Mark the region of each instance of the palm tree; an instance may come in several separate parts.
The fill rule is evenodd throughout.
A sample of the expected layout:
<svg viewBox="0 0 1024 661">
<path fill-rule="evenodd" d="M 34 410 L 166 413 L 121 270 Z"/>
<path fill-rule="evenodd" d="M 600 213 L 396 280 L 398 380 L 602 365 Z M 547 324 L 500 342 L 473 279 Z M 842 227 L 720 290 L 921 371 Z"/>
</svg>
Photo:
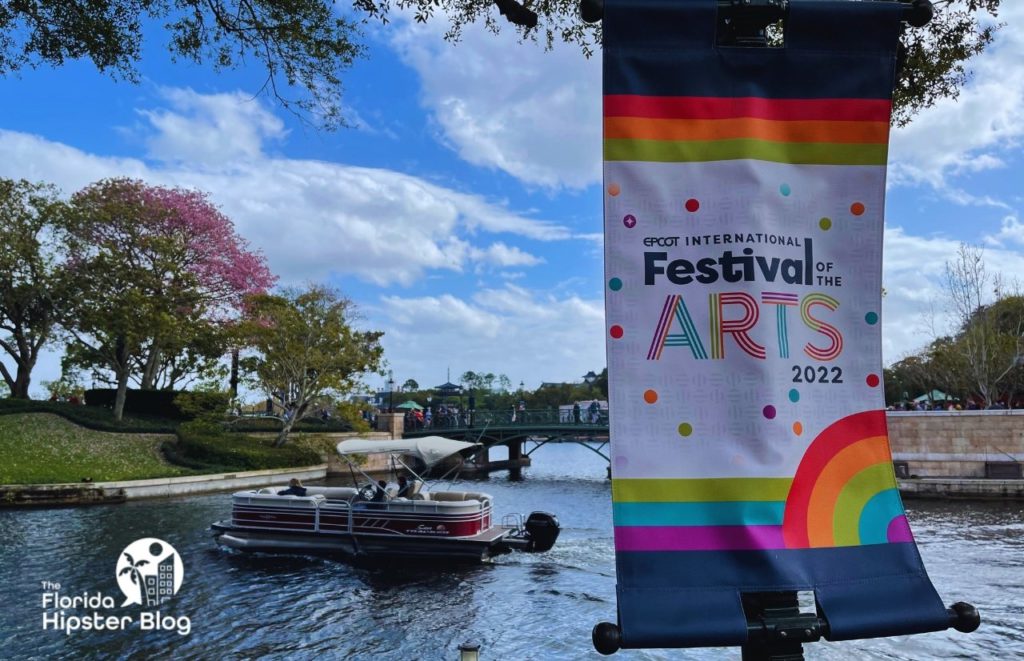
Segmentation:
<svg viewBox="0 0 1024 661">
<path fill-rule="evenodd" d="M 120 570 L 119 575 L 123 575 L 130 572 L 130 576 L 132 583 L 139 586 L 140 594 L 140 603 L 144 594 L 144 586 L 139 568 L 145 565 L 149 564 L 149 560 L 141 559 L 136 563 L 130 554 L 126 552 L 124 554 L 130 565 Z"/>
</svg>

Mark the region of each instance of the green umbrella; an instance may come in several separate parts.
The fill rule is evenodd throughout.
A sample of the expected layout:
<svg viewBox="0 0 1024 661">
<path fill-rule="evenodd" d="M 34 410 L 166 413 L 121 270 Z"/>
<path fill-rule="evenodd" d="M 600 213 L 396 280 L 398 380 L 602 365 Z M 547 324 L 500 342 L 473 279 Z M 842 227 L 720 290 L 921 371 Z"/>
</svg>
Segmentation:
<svg viewBox="0 0 1024 661">
<path fill-rule="evenodd" d="M 398 409 L 410 409 L 421 410 L 424 408 L 416 402 L 412 400 L 409 400 L 401 404 L 396 407 Z"/>
</svg>

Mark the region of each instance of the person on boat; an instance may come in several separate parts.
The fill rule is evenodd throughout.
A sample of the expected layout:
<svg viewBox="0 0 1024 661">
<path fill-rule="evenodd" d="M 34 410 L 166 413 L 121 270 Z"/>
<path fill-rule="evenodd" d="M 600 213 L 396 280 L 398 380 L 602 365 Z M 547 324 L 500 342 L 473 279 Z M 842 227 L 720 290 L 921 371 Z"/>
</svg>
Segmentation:
<svg viewBox="0 0 1024 661">
<path fill-rule="evenodd" d="M 396 498 L 409 498 L 411 494 L 412 485 L 404 475 L 400 475 L 398 478 L 398 490 L 396 494 Z"/>
<path fill-rule="evenodd" d="M 387 496 L 386 491 L 386 482 L 383 480 L 378 480 L 374 493 L 373 497 L 371 502 L 379 503 L 385 501 Z"/>
<path fill-rule="evenodd" d="M 297 478 L 292 478 L 289 482 L 289 487 L 278 492 L 278 495 L 288 495 L 305 496 L 307 492 L 306 488 L 302 486 L 301 481 Z"/>
</svg>

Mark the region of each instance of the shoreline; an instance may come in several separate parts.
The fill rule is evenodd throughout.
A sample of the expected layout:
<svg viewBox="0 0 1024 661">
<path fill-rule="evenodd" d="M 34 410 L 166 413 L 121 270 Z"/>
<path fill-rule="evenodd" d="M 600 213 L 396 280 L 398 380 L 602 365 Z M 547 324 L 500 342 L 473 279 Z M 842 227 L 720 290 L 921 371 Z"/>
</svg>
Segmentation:
<svg viewBox="0 0 1024 661">
<path fill-rule="evenodd" d="M 128 500 L 171 497 L 191 494 L 210 493 L 255 487 L 264 487 L 285 483 L 292 478 L 308 481 L 323 480 L 327 475 L 327 463 L 312 466 L 175 477 L 86 483 L 0 485 L 0 508 L 18 508 L 55 507 L 122 503 Z"/>
</svg>

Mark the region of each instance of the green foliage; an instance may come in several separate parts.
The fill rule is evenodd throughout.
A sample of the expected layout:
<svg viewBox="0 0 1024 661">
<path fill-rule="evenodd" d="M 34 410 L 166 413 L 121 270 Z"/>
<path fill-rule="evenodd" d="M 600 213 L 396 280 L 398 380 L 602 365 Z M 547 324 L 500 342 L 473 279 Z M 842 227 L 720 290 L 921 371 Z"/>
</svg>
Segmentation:
<svg viewBox="0 0 1024 661">
<path fill-rule="evenodd" d="M 221 426 L 201 420 L 181 424 L 178 431 L 178 443 L 162 448 L 169 460 L 193 468 L 207 470 L 255 470 L 309 466 L 323 463 L 321 455 L 310 449 L 293 445 L 280 448 L 274 447 L 271 440 L 226 433 Z"/>
<path fill-rule="evenodd" d="M 999 401 L 1012 404 L 1017 395 L 1024 391 L 1024 296 L 1005 293 L 1001 276 L 987 273 L 983 252 L 980 248 L 962 244 L 954 260 L 947 263 L 944 283 L 951 313 L 955 321 L 949 335 L 936 339 L 919 352 L 896 363 L 886 373 L 886 398 L 889 403 L 901 402 L 903 391 L 911 397 L 937 388 L 964 401 L 971 399 L 985 407 Z"/>
<path fill-rule="evenodd" d="M 174 405 L 180 413 L 181 417 L 186 420 L 200 420 L 218 423 L 225 419 L 231 399 L 230 394 L 225 392 L 186 392 L 177 393 L 173 400 Z"/>
<path fill-rule="evenodd" d="M 267 76 L 262 89 L 286 105 L 320 116 L 327 127 L 343 123 L 340 113 L 340 72 L 350 66 L 363 49 L 354 40 L 357 31 L 356 24 L 337 15 L 334 2 L 313 0 L 111 0 L 103 2 L 83 2 L 76 0 L 38 0 L 0 4 L 0 75 L 43 64 L 60 67 L 67 59 L 90 58 L 99 71 L 134 82 L 140 81 L 136 65 L 142 54 L 142 25 L 161 20 L 167 32 L 167 45 L 172 59 L 207 64 L 216 70 L 231 69 L 251 61 L 263 66 Z M 304 88 L 305 95 L 293 100 L 288 95 L 292 87 Z"/>
<path fill-rule="evenodd" d="M 43 381 L 42 385 L 48 391 L 51 401 L 56 401 L 67 402 L 71 399 L 78 403 L 84 403 L 85 386 L 80 382 L 81 376 L 76 370 L 64 370 L 60 379 L 53 381 Z"/>
<path fill-rule="evenodd" d="M 4 406 L 0 406 L 0 422 L 0 484 L 78 483 L 87 478 L 94 482 L 180 476 L 191 472 L 165 462 L 158 451 L 162 436 L 149 434 L 111 434 L 85 429 L 59 417 L 42 413 L 14 413 Z"/>
<path fill-rule="evenodd" d="M 164 21 L 171 57 L 208 65 L 217 70 L 234 68 L 245 62 L 257 62 L 267 71 L 263 89 L 286 107 L 316 117 L 327 129 L 345 125 L 341 110 L 341 75 L 365 50 L 358 42 L 358 22 L 340 18 L 333 0 L 115 0 L 85 3 L 66 0 L 40 0 L 0 4 L 0 75 L 43 64 L 60 66 L 68 59 L 90 58 L 99 70 L 137 83 L 143 24 L 153 19 Z M 991 43 L 1000 0 L 934 0 L 936 16 L 927 27 L 905 31 L 906 62 L 894 96 L 894 122 L 900 126 L 941 98 L 955 98 L 968 75 L 966 62 Z M 538 3 L 515 0 L 352 0 L 355 17 L 387 23 L 394 8 L 411 11 L 415 21 L 448 20 L 445 40 L 458 41 L 467 25 L 479 22 L 495 34 L 509 22 L 523 39 L 539 42 L 550 48 L 558 41 L 574 44 L 589 58 L 601 47 L 601 25 L 584 23 L 580 17 L 579 0 L 547 0 Z M 302 96 L 291 98 L 289 88 L 302 88 Z"/>
<path fill-rule="evenodd" d="M 893 99 L 894 108 L 893 123 L 898 126 L 907 125 L 917 113 L 944 98 L 956 99 L 968 76 L 967 61 L 984 50 L 991 42 L 998 25 L 991 20 L 997 15 L 1001 0 L 933 0 L 935 15 L 932 21 L 923 28 L 907 28 L 901 41 L 906 49 L 905 64 L 897 83 Z"/>
<path fill-rule="evenodd" d="M 230 394 L 221 392 L 181 392 L 162 390 L 134 390 L 130 389 L 126 391 L 124 411 L 130 414 L 180 421 L 202 417 L 220 422 L 226 417 L 230 400 Z M 91 408 L 112 409 L 116 396 L 116 390 L 108 388 L 98 388 L 85 391 L 85 403 Z"/>
<path fill-rule="evenodd" d="M 341 402 L 335 405 L 335 413 L 333 418 L 329 422 L 341 426 L 346 426 L 350 430 L 356 432 L 363 433 L 371 431 L 370 425 L 362 417 L 363 406 L 352 402 Z"/>
<path fill-rule="evenodd" d="M 525 394 L 526 409 L 549 409 L 558 410 L 559 406 L 576 402 L 604 398 L 596 385 L 588 385 L 584 383 L 562 383 L 558 384 L 552 384 L 539 388 L 535 391 Z"/>
<path fill-rule="evenodd" d="M 295 432 L 310 433 L 336 433 L 356 431 L 368 431 L 368 426 L 363 423 L 362 428 L 358 428 L 349 421 L 337 416 L 325 421 L 317 417 L 310 417 L 299 421 L 294 424 L 291 430 Z M 281 422 L 275 418 L 267 417 L 243 417 L 231 421 L 227 428 L 228 432 L 241 432 L 250 433 L 254 432 L 275 433 L 279 432 L 282 426 Z"/>
<path fill-rule="evenodd" d="M 13 397 L 27 399 L 33 367 L 41 349 L 50 340 L 61 302 L 68 295 L 58 262 L 60 246 L 54 239 L 54 229 L 64 216 L 67 206 L 58 199 L 57 189 L 49 185 L 0 178 L 0 296 L 0 348 L 13 359 L 16 366 L 14 374 L 0 361 L 0 376 Z"/>
<path fill-rule="evenodd" d="M 252 377 L 256 385 L 269 395 L 277 398 L 289 410 L 276 443 L 283 445 L 295 421 L 316 413 L 315 404 L 325 399 L 339 398 L 361 385 L 360 378 L 366 373 L 379 370 L 383 353 L 380 343 L 383 332 L 357 330 L 353 327 L 354 305 L 333 289 L 312 285 L 303 290 L 287 289 L 280 295 L 257 295 L 247 298 L 247 318 L 239 329 L 259 355 L 241 360 L 242 366 Z"/>
</svg>

